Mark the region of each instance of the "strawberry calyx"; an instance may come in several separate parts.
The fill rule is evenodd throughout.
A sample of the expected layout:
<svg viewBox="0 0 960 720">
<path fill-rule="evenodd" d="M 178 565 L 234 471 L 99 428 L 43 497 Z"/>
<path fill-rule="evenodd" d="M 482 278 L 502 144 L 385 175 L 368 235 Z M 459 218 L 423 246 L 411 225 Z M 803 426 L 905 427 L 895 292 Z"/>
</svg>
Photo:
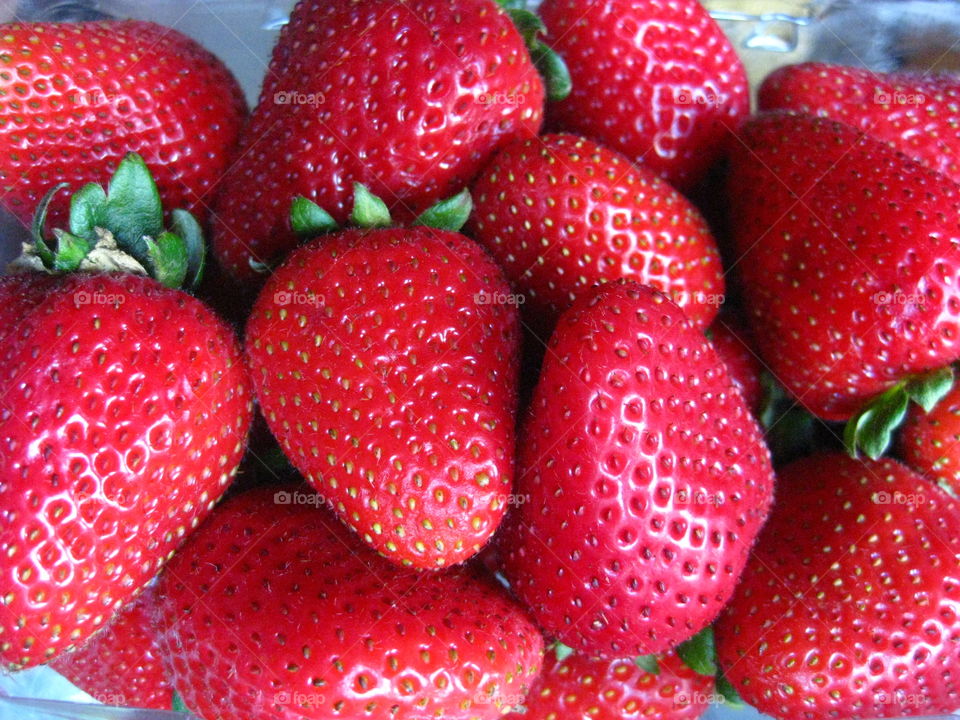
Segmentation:
<svg viewBox="0 0 960 720">
<path fill-rule="evenodd" d="M 857 458 L 861 451 L 874 461 L 882 456 L 890 446 L 893 434 L 905 419 L 910 401 L 915 402 L 928 414 L 952 388 L 955 380 L 952 366 L 947 366 L 924 373 L 908 376 L 870 401 L 848 421 L 844 429 L 844 446 L 851 457 Z"/>
<path fill-rule="evenodd" d="M 775 464 L 782 465 L 794 459 L 812 453 L 817 444 L 817 432 L 819 425 L 817 419 L 792 396 L 785 389 L 769 371 L 764 371 L 760 377 L 763 393 L 758 419 L 764 431 L 766 440 Z"/>
<path fill-rule="evenodd" d="M 205 250 L 201 227 L 189 212 L 180 209 L 172 211 L 172 230 L 165 229 L 161 199 L 156 185 L 146 164 L 137 153 L 129 153 L 123 159 L 110 179 L 107 190 L 95 182 L 85 185 L 70 198 L 69 230 L 53 229 L 53 242 L 44 237 L 49 206 L 56 195 L 68 187 L 66 183 L 58 184 L 49 190 L 38 205 L 31 228 L 33 244 L 25 243 L 21 255 L 9 265 L 9 272 L 44 272 L 57 275 L 78 272 L 122 272 L 152 277 L 168 288 L 196 287 L 202 278 Z"/>
<path fill-rule="evenodd" d="M 634 658 L 634 663 L 646 672 L 655 675 L 659 675 L 661 671 L 658 657 L 654 654 L 649 654 L 645 655 L 641 655 Z"/>
<path fill-rule="evenodd" d="M 548 100 L 556 102 L 566 99 L 572 90 L 572 80 L 566 64 L 562 57 L 542 40 L 542 36 L 546 34 L 546 27 L 540 17 L 524 7 L 524 3 L 514 0 L 501 0 L 501 5 L 506 11 L 523 38 L 535 66 L 543 79 Z"/>
<path fill-rule="evenodd" d="M 188 715 L 190 711 L 185 704 L 182 699 L 182 698 L 178 692 L 175 691 L 173 692 L 171 709 L 174 712 L 187 713 Z"/>
<path fill-rule="evenodd" d="M 677 646 L 676 653 L 685 664 L 698 674 L 714 678 L 717 693 L 723 698 L 723 704 L 736 708 L 744 707 L 745 703 L 724 675 L 718 664 L 713 626 L 708 626 L 691 638 Z"/>
</svg>

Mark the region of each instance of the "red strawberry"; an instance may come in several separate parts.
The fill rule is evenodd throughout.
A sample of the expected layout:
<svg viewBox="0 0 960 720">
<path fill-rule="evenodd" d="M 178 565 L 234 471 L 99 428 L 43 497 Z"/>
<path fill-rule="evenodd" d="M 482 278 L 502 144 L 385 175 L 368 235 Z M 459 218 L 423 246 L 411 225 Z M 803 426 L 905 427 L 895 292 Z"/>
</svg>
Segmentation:
<svg viewBox="0 0 960 720">
<path fill-rule="evenodd" d="M 269 279 L 255 305 L 247 327 L 246 348 L 252 378 L 267 421 L 290 460 L 336 508 L 339 515 L 373 547 L 398 562 L 426 569 L 460 563 L 476 553 L 497 528 L 508 503 L 512 483 L 518 349 L 518 316 L 501 271 L 480 247 L 456 233 L 420 227 L 408 229 L 353 230 L 326 237 L 297 250 Z"/>
<path fill-rule="evenodd" d="M 151 590 L 147 590 L 134 601 L 120 610 L 109 624 L 78 649 L 60 656 L 50 664 L 52 668 L 100 702 L 112 705 L 169 710 L 172 706 L 173 693 L 160 659 L 152 618 L 154 601 Z"/>
<path fill-rule="evenodd" d="M 164 204 L 169 208 L 186 207 L 205 217 L 214 187 L 229 162 L 247 109 L 239 86 L 224 64 L 193 40 L 172 29 L 141 21 L 105 21 L 101 22 L 7 24 L 0 39 L 0 202 L 27 224 L 44 193 L 61 181 L 77 187 L 88 181 L 105 181 L 128 151 L 140 153 L 154 169 Z M 59 226 L 66 217 L 66 203 L 56 203 L 51 219 Z"/>
<path fill-rule="evenodd" d="M 550 344 L 522 437 L 517 494 L 525 500 L 511 515 L 502 538 L 505 572 L 516 594 L 529 605 L 543 629 L 566 644 L 610 659 L 664 651 L 694 635 L 711 622 L 730 595 L 770 504 L 773 478 L 768 453 L 756 424 L 710 343 L 673 303 L 654 290 L 631 283 L 610 283 L 578 302 L 561 317 Z"/>
<path fill-rule="evenodd" d="M 315 507 L 319 497 L 289 489 L 260 488 L 228 500 L 172 560 L 158 587 L 162 613 L 161 645 L 174 685 L 188 707 L 204 718 L 227 720 L 362 718 L 373 720 L 418 720 L 429 717 L 469 720 L 492 720 L 506 712 L 502 698 L 523 697 L 541 665 L 542 640 L 536 628 L 500 590 L 462 570 L 429 576 L 393 565 L 367 550 L 328 513 Z"/>
<path fill-rule="evenodd" d="M 721 29 L 697 0 L 545 0 L 539 11 L 548 30 L 550 44 L 566 61 L 574 87 L 566 100 L 550 105 L 550 122 L 558 128 L 590 136 L 646 166 L 685 191 L 695 184 L 722 152 L 728 136 L 749 109 L 748 84 L 742 63 Z"/>
<path fill-rule="evenodd" d="M 953 182 L 902 155 L 888 144 L 865 136 L 852 127 L 820 118 L 773 113 L 753 118 L 740 133 L 746 150 L 731 157 L 730 194 L 743 275 L 758 348 L 771 371 L 808 410 L 828 420 L 846 420 L 878 394 L 909 382 L 914 376 L 945 365 L 960 355 L 960 247 L 960 192 Z"/>
<path fill-rule="evenodd" d="M 55 278 L 24 273 L 0 279 L 0 305 L 8 318 L 17 317 L 15 328 L 0 336 L 0 516 L 0 659 L 12 670 L 45 662 L 82 643 L 145 586 L 187 534 L 209 511 L 231 481 L 244 450 L 252 406 L 239 348 L 231 331 L 198 300 L 145 276 L 77 272 Z M 128 267 L 147 265 L 168 283 L 189 265 L 201 255 L 196 222 L 177 214 L 177 225 L 188 231 L 183 239 L 163 230 L 159 198 L 141 159 L 123 160 L 107 194 L 91 185 L 74 195 L 71 228 L 78 234 L 60 233 L 56 253 L 43 239 L 21 260 L 61 271 L 121 260 Z M 184 251 L 184 239 L 191 252 L 189 260 L 170 255 Z M 131 254 L 139 242 L 145 249 L 138 262 Z M 114 239 L 129 251 L 110 247 Z"/>
<path fill-rule="evenodd" d="M 946 714 L 960 708 L 960 654 L 960 507 L 941 490 L 893 460 L 860 462 L 840 454 L 822 454 L 791 463 L 780 474 L 775 507 L 748 564 L 734 598 L 715 626 L 718 658 L 728 680 L 760 712 L 782 718 L 849 719 Z"/>
<path fill-rule="evenodd" d="M 806 63 L 782 67 L 767 77 L 759 91 L 758 98 L 761 109 L 782 109 L 823 116 L 855 126 L 863 132 L 891 143 L 908 156 L 939 171 L 956 182 L 960 182 L 960 77 L 948 74 L 878 73 L 868 69 L 828 65 L 821 63 Z"/>
<path fill-rule="evenodd" d="M 708 326 L 723 299 L 724 283 L 719 255 L 709 228 L 693 205 L 650 171 L 633 166 L 624 156 L 585 139 L 570 135 L 548 135 L 541 138 L 518 140 L 499 151 L 471 188 L 475 206 L 471 234 L 484 243 L 502 265 L 516 290 L 527 299 L 532 316 L 552 320 L 595 284 L 624 277 L 655 287 L 670 296 L 699 326 Z"/>
<path fill-rule="evenodd" d="M 542 119 L 543 85 L 520 36 L 506 13 L 492 0 L 415 0 L 403 3 L 386 0 L 310 0 L 298 4 L 275 49 L 263 94 L 246 133 L 239 162 L 228 172 L 217 208 L 215 247 L 218 259 L 237 279 L 252 277 L 250 261 L 268 262 L 298 244 L 288 222 L 289 198 L 299 194 L 314 200 L 341 222 L 349 215 L 353 181 L 364 183 L 407 218 L 463 188 L 497 147 L 509 139 L 537 134 Z"/>
<path fill-rule="evenodd" d="M 560 661 L 555 652 L 547 652 L 543 670 L 522 705 L 525 711 L 512 713 L 506 717 L 515 720 L 641 720 L 695 720 L 705 712 L 714 696 L 714 678 L 696 674 L 672 652 L 658 660 L 659 670 L 656 674 L 643 669 L 631 658 L 611 661 L 592 659 L 575 653 Z"/>
<path fill-rule="evenodd" d="M 759 410 L 763 399 L 763 389 L 761 380 L 762 364 L 747 340 L 748 332 L 737 315 L 728 312 L 719 315 L 710 327 L 710 338 L 713 346 L 726 367 L 732 382 L 740 391 L 748 408 L 755 413 Z"/>
<path fill-rule="evenodd" d="M 926 414 L 914 405 L 909 412 L 900 437 L 900 452 L 905 462 L 915 470 L 955 495 L 960 495 L 960 387 L 954 387 L 933 410 Z"/>
</svg>

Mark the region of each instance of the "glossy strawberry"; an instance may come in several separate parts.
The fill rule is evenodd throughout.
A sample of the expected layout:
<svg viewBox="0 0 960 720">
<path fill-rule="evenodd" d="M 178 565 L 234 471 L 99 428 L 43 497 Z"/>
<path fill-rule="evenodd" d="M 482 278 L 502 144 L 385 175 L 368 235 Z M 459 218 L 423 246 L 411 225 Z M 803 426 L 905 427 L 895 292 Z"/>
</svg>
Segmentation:
<svg viewBox="0 0 960 720">
<path fill-rule="evenodd" d="M 578 302 L 562 316 L 551 340 L 522 437 L 516 494 L 525 500 L 510 516 L 501 541 L 505 571 L 513 589 L 547 632 L 569 646 L 611 659 L 663 652 L 709 625 L 731 594 L 770 503 L 773 479 L 769 456 L 757 426 L 712 346 L 681 310 L 655 290 L 630 283 L 610 283 Z"/>
<path fill-rule="evenodd" d="M 763 366 L 748 340 L 749 333 L 740 320 L 738 316 L 731 312 L 726 312 L 719 315 L 710 327 L 709 337 L 714 348 L 726 367 L 731 381 L 740 391 L 748 408 L 755 413 L 759 410 L 763 397 L 763 389 L 761 379 Z"/>
<path fill-rule="evenodd" d="M 498 152 L 471 187 L 475 206 L 470 233 L 484 244 L 505 269 L 514 288 L 525 297 L 525 307 L 533 317 L 554 319 L 596 283 L 625 278 L 655 287 L 670 296 L 699 326 L 707 327 L 723 301 L 724 283 L 719 255 L 709 228 L 693 205 L 651 171 L 633 166 L 627 158 L 589 140 L 571 135 L 548 135 L 540 138 L 515 141 Z"/>
<path fill-rule="evenodd" d="M 462 570 L 427 576 L 389 563 L 368 550 L 316 503 L 318 496 L 293 489 L 260 488 L 228 500 L 173 559 L 160 581 L 162 645 L 174 685 L 188 707 L 202 717 L 226 720 L 365 718 L 372 720 L 418 720 L 429 717 L 469 720 L 493 720 L 507 711 L 502 698 L 525 695 L 541 664 L 542 640 L 536 628 L 502 591 Z"/>
<path fill-rule="evenodd" d="M 672 653 L 660 658 L 658 674 L 640 668 L 633 659 L 607 660 L 591 659 L 584 655 L 572 654 L 561 661 L 553 651 L 545 655 L 543 670 L 521 707 L 525 710 L 507 715 L 512 720 L 613 720 L 645 718 L 651 720 L 694 720 L 702 715 L 715 697 L 713 678 L 697 674 Z"/>
<path fill-rule="evenodd" d="M 437 568 L 462 562 L 477 552 L 498 527 L 512 492 L 518 346 L 518 316 L 501 271 L 479 246 L 457 233 L 426 228 L 347 231 L 322 238 L 296 251 L 269 279 L 255 305 L 247 327 L 246 344 L 249 367 L 267 421 L 293 465 L 336 507 L 338 514 L 372 546 L 395 561 L 420 568 Z"/>
<path fill-rule="evenodd" d="M 54 660 L 50 666 L 99 702 L 110 705 L 167 710 L 172 708 L 173 694 L 160 658 L 153 622 L 153 592 L 148 589 L 135 600 L 120 610 L 109 624 L 93 636 L 81 647 Z"/>
<path fill-rule="evenodd" d="M 151 165 L 166 208 L 188 208 L 204 218 L 213 200 L 213 190 L 230 161 L 247 108 L 238 84 L 224 64 L 194 41 L 173 29 L 141 21 L 107 21 L 99 22 L 6 24 L 0 40 L 0 202 L 27 224 L 44 194 L 60 181 L 77 188 L 89 181 L 105 182 L 127 152 L 138 152 Z M 50 219 L 59 226 L 66 217 L 67 202 L 56 200 Z"/>
<path fill-rule="evenodd" d="M 779 478 L 776 505 L 752 555 L 735 596 L 715 627 L 718 657 L 726 676 L 746 701 L 763 713 L 782 718 L 866 718 L 935 715 L 960 709 L 960 658 L 956 651 L 960 637 L 960 508 L 940 489 L 893 460 L 859 462 L 841 454 L 821 454 L 785 466 Z"/>
<path fill-rule="evenodd" d="M 536 135 L 542 120 L 543 85 L 520 35 L 505 12 L 492 0 L 418 0 L 404 4 L 387 0 L 311 0 L 298 3 L 276 46 L 261 99 L 244 137 L 240 160 L 228 172 L 218 205 L 214 246 L 219 261 L 237 278 L 252 278 L 249 260 L 265 262 L 277 259 L 298 244 L 288 222 L 289 199 L 300 194 L 314 200 L 341 222 L 349 215 L 353 181 L 365 183 L 405 219 L 463 188 L 500 144 L 515 137 Z"/>
<path fill-rule="evenodd" d="M 907 155 L 960 183 L 960 78 L 950 74 L 880 73 L 865 69 L 816 63 L 804 63 L 782 67 L 768 76 L 759 90 L 758 99 L 761 109 L 784 109 L 826 117 L 855 126 L 863 132 L 891 143 Z"/>
<path fill-rule="evenodd" d="M 548 41 L 566 61 L 574 87 L 566 100 L 550 105 L 549 121 L 553 127 L 592 137 L 661 175 L 684 191 L 694 185 L 723 151 L 731 132 L 749 109 L 748 86 L 743 66 L 725 34 L 697 0 L 545 0 L 539 11 L 549 32 Z"/>
<path fill-rule="evenodd" d="M 846 420 L 878 394 L 915 375 L 947 364 L 960 355 L 960 191 L 953 182 L 851 127 L 820 118 L 772 113 L 751 120 L 740 134 L 747 149 L 733 156 L 729 188 L 741 269 L 757 347 L 774 376 L 811 412 L 830 420 Z"/>
<path fill-rule="evenodd" d="M 904 461 L 916 471 L 955 495 L 960 494 L 960 387 L 955 387 L 930 413 L 923 413 L 919 407 L 911 408 L 899 439 L 900 453 Z"/>
</svg>

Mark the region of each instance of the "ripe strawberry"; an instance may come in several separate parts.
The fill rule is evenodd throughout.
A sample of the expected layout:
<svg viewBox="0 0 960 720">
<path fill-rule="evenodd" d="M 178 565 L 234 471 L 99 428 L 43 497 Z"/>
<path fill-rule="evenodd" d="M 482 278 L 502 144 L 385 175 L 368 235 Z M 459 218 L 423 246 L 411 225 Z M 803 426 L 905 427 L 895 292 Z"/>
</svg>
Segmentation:
<svg viewBox="0 0 960 720">
<path fill-rule="evenodd" d="M 251 260 L 268 263 L 298 244 L 288 222 L 289 198 L 302 194 L 325 208 L 341 223 L 349 215 L 353 181 L 364 183 L 407 218 L 463 188 L 500 144 L 516 137 L 536 135 L 542 120 L 543 84 L 511 19 L 493 0 L 416 0 L 402 4 L 387 0 L 312 0 L 298 3 L 275 49 L 265 87 L 244 137 L 240 159 L 227 174 L 218 205 L 214 246 L 219 261 L 238 279 L 252 278 Z"/>
<path fill-rule="evenodd" d="M 721 154 L 730 132 L 749 111 L 748 85 L 743 66 L 725 34 L 697 0 L 545 0 L 539 11 L 548 30 L 548 41 L 567 63 L 574 88 L 566 100 L 550 105 L 549 120 L 555 128 L 590 136 L 661 175 L 683 191 L 692 188 Z"/>
<path fill-rule="evenodd" d="M 951 181 L 902 155 L 888 144 L 863 135 L 852 127 L 820 118 L 773 113 L 753 118 L 740 133 L 747 150 L 732 157 L 730 192 L 743 277 L 758 348 L 771 371 L 802 404 L 815 414 L 830 420 L 846 420 L 879 394 L 890 390 L 891 414 L 902 417 L 907 401 L 905 390 L 915 376 L 946 365 L 959 356 L 958 333 L 960 318 L 960 189 Z"/>
<path fill-rule="evenodd" d="M 409 229 L 352 230 L 325 237 L 297 250 L 269 279 L 254 306 L 246 331 L 246 352 L 257 395 L 270 427 L 293 464 L 336 508 L 338 514 L 372 546 L 397 562 L 421 568 L 436 568 L 462 562 L 477 552 L 497 528 L 508 503 L 512 484 L 519 332 L 516 305 L 509 302 L 509 288 L 499 268 L 477 245 L 457 233 L 418 227 Z"/>
<path fill-rule="evenodd" d="M 763 399 L 763 389 L 761 380 L 762 365 L 747 339 L 749 333 L 737 315 L 727 312 L 718 316 L 710 327 L 710 339 L 715 350 L 726 366 L 731 381 L 740 391 L 748 408 L 755 413 L 759 410 Z"/>
<path fill-rule="evenodd" d="M 899 439 L 900 453 L 905 462 L 915 470 L 954 495 L 960 495 L 960 387 L 954 387 L 930 413 L 923 413 L 916 406 L 910 409 Z"/>
<path fill-rule="evenodd" d="M 193 40 L 172 29 L 141 21 L 105 21 L 101 22 L 6 24 L 0 40 L 0 202 L 27 224 L 44 193 L 61 181 L 77 187 L 87 182 L 106 180 L 129 150 L 141 154 L 153 168 L 164 203 L 168 208 L 187 208 L 205 217 L 214 187 L 228 165 L 247 109 L 239 85 L 224 64 Z M 67 203 L 54 204 L 50 221 L 59 227 L 66 218 Z"/>
<path fill-rule="evenodd" d="M 161 645 L 174 685 L 188 707 L 202 717 L 226 720 L 365 718 L 372 720 L 416 720 L 429 717 L 478 720 L 496 719 L 506 712 L 502 698 L 523 697 L 540 668 L 543 642 L 536 628 L 502 591 L 462 570 L 427 576 L 391 564 L 366 549 L 328 513 L 314 506 L 321 498 L 289 489 L 255 489 L 225 502 L 168 565 L 157 592 L 161 602 Z"/>
<path fill-rule="evenodd" d="M 744 699 L 765 714 L 786 718 L 870 718 L 946 714 L 960 708 L 960 657 L 956 650 L 960 636 L 960 509 L 943 491 L 893 460 L 859 462 L 841 454 L 822 454 L 797 461 L 783 468 L 778 481 L 776 506 L 756 546 L 734 598 L 715 626 L 718 658 L 726 676 Z"/>
<path fill-rule="evenodd" d="M 879 73 L 866 69 L 815 63 L 784 66 L 768 76 L 759 90 L 758 99 L 761 109 L 784 109 L 827 117 L 856 127 L 863 132 L 890 143 L 909 156 L 960 183 L 960 78 L 950 74 Z"/>
<path fill-rule="evenodd" d="M 610 720 L 632 719 L 665 720 L 695 720 L 705 712 L 714 696 L 714 678 L 695 673 L 672 652 L 659 659 L 657 673 L 642 669 L 632 658 L 611 661 L 592 659 L 580 654 L 570 655 L 561 660 L 553 651 L 545 655 L 543 670 L 522 705 L 524 712 L 511 713 L 507 718 L 514 720 Z"/>
<path fill-rule="evenodd" d="M 583 298 L 562 316 L 551 340 L 522 438 L 517 494 L 525 500 L 509 518 L 502 536 L 503 563 L 512 588 L 531 608 L 542 628 L 565 644 L 610 659 L 666 651 L 710 624 L 731 593 L 770 503 L 773 479 L 769 456 L 756 423 L 709 342 L 675 305 L 649 287 L 617 282 L 601 286 L 592 297 Z"/>
<path fill-rule="evenodd" d="M 672 298 L 697 325 L 708 326 L 723 299 L 724 283 L 719 255 L 709 228 L 692 204 L 649 170 L 633 166 L 628 159 L 589 140 L 571 135 L 549 135 L 539 138 L 518 140 L 499 151 L 471 187 L 475 205 L 471 234 L 484 243 L 505 270 L 515 289 L 526 297 L 532 317 L 553 320 L 596 283 L 625 278 L 656 287 Z"/>
<path fill-rule="evenodd" d="M 141 159 L 123 160 L 107 193 L 91 185 L 74 195 L 71 228 L 76 234 L 58 231 L 56 253 L 43 238 L 21 259 L 20 268 L 35 263 L 56 272 L 78 268 L 81 272 L 56 277 L 21 274 L 0 279 L 0 306 L 16 326 L 0 336 L 0 543 L 0 658 L 11 670 L 42 663 L 86 640 L 149 582 L 187 533 L 207 514 L 233 477 L 242 454 L 252 409 L 240 351 L 230 330 L 199 301 L 150 278 L 121 273 L 91 274 L 82 270 L 122 260 L 124 267 L 147 267 L 169 283 L 202 255 L 202 247 L 193 247 L 199 226 L 177 213 L 176 224 L 185 229 L 191 258 L 180 260 L 184 239 L 162 231 L 160 199 Z M 43 227 L 42 209 L 36 225 Z"/>
<path fill-rule="evenodd" d="M 100 702 L 111 705 L 168 710 L 172 708 L 173 692 L 160 659 L 153 622 L 153 592 L 149 589 L 120 610 L 109 624 L 94 635 L 80 648 L 56 658 L 49 666 Z"/>
</svg>

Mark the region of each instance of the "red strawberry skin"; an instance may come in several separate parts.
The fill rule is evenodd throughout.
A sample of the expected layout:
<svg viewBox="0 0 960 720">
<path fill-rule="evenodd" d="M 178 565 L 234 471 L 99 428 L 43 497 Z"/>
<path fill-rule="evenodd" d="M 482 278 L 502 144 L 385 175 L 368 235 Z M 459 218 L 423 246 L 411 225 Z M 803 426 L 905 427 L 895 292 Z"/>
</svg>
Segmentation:
<svg viewBox="0 0 960 720">
<path fill-rule="evenodd" d="M 785 718 L 870 718 L 946 714 L 960 708 L 960 658 L 956 649 L 960 640 L 960 508 L 944 492 L 893 459 L 862 463 L 841 454 L 821 454 L 785 466 L 779 475 L 776 505 L 749 562 L 735 596 L 715 627 L 718 658 L 726 676 L 746 701 L 762 713 Z"/>
<path fill-rule="evenodd" d="M 508 518 L 501 544 L 506 575 L 518 597 L 527 603 L 543 629 L 569 646 L 610 659 L 663 652 L 690 637 L 712 621 L 730 595 L 770 504 L 773 479 L 769 456 L 757 426 L 712 346 L 673 303 L 652 289 L 630 283 L 601 285 L 594 296 L 580 301 L 562 316 L 551 340 L 522 435 L 517 492 L 525 501 Z"/>
<path fill-rule="evenodd" d="M 213 201 L 213 190 L 230 161 L 247 110 L 240 86 L 223 63 L 191 39 L 170 28 L 142 21 L 106 21 L 102 22 L 6 24 L 0 42 L 0 202 L 28 225 L 39 200 L 55 184 L 66 181 L 74 190 L 89 182 L 105 182 L 127 152 L 139 152 L 153 171 L 165 208 L 186 208 L 205 218 Z M 65 226 L 67 195 L 54 202 L 50 217 L 52 226 Z"/>
<path fill-rule="evenodd" d="M 899 438 L 900 456 L 910 467 L 955 495 L 960 494 L 960 385 L 953 389 L 927 414 L 918 406 L 911 406 Z"/>
<path fill-rule="evenodd" d="M 140 277 L 76 275 L 60 279 L 39 299 L 32 279 L 19 275 L 0 280 L 0 307 L 21 309 L 16 329 L 0 340 L 0 457 L 0 545 L 5 549 L 0 562 L 3 611 L 0 615 L 0 659 L 10 670 L 40 664 L 85 641 L 156 574 L 163 562 L 208 512 L 230 482 L 243 452 L 253 406 L 239 349 L 229 329 L 197 300 Z"/>
<path fill-rule="evenodd" d="M 960 188 L 951 181 L 851 127 L 820 118 L 771 112 L 749 121 L 740 133 L 746 151 L 732 155 L 729 191 L 741 269 L 757 347 L 770 370 L 802 404 L 818 416 L 831 420 L 846 420 L 867 401 L 906 376 L 946 365 L 959 356 L 960 310 Z"/>
<path fill-rule="evenodd" d="M 826 117 L 854 126 L 863 132 L 891 143 L 908 156 L 937 170 L 960 184 L 960 77 L 946 74 L 880 73 L 865 69 L 816 63 L 805 63 L 781 67 L 766 78 L 758 93 L 759 107 L 764 110 L 789 110 Z"/>
<path fill-rule="evenodd" d="M 726 366 L 731 381 L 740 391 L 748 408 L 755 413 L 759 410 L 763 399 L 763 389 L 761 379 L 763 369 L 759 358 L 753 350 L 749 340 L 750 334 L 737 316 L 729 312 L 725 312 L 716 318 L 710 329 L 710 338 L 714 348 Z"/>
<path fill-rule="evenodd" d="M 500 590 L 462 570 L 429 576 L 396 566 L 372 553 L 325 511 L 306 504 L 274 504 L 276 488 L 260 488 L 227 500 L 174 558 L 159 583 L 161 644 L 175 686 L 187 706 L 202 717 L 226 720 L 365 718 L 372 720 L 418 720 L 429 716 L 465 720 L 493 720 L 507 711 L 502 698 L 523 697 L 542 665 L 543 640 L 523 611 Z"/>
<path fill-rule="evenodd" d="M 253 277 L 248 260 L 274 260 L 298 244 L 287 220 L 294 195 L 309 196 L 342 223 L 351 212 L 354 181 L 365 183 L 403 220 L 464 188 L 497 147 L 511 138 L 536 135 L 542 122 L 543 86 L 521 37 L 504 11 L 492 0 L 418 0 L 402 3 L 385 0 L 311 0 L 298 3 L 275 48 L 262 97 L 242 142 L 242 156 L 227 175 L 217 209 L 214 248 L 218 259 L 238 280 Z"/>
<path fill-rule="evenodd" d="M 534 317 L 545 316 L 553 320 L 596 283 L 624 278 L 655 287 L 670 296 L 698 324 L 706 328 L 716 314 L 724 293 L 723 272 L 716 244 L 702 216 L 691 203 L 650 170 L 633 166 L 627 158 L 585 138 L 562 134 L 515 141 L 498 152 L 471 187 L 475 205 L 470 234 L 482 242 L 505 269 L 513 286 L 530 302 L 524 305 Z"/>
<path fill-rule="evenodd" d="M 517 306 L 505 301 L 510 289 L 497 265 L 480 247 L 460 234 L 426 228 L 349 231 L 322 238 L 296 251 L 263 287 L 246 328 L 246 353 L 257 396 L 272 431 L 294 465 L 367 543 L 400 564 L 433 569 L 456 564 L 474 555 L 497 529 L 512 493 L 519 334 Z"/>
<path fill-rule="evenodd" d="M 547 120 L 552 127 L 592 137 L 661 175 L 681 190 L 691 189 L 723 152 L 731 132 L 749 111 L 749 92 L 744 68 L 728 39 L 698 0 L 545 0 L 539 11 L 548 29 L 548 42 L 566 60 L 574 87 L 566 100 L 551 105 Z"/>
<path fill-rule="evenodd" d="M 152 591 L 148 589 L 116 614 L 110 624 L 94 635 L 81 647 L 54 660 L 50 666 L 80 688 L 104 704 L 141 708 L 168 710 L 172 707 L 173 693 L 160 658 L 153 622 L 153 602 Z"/>
<path fill-rule="evenodd" d="M 545 655 L 543 670 L 523 704 L 527 712 L 515 712 L 506 717 L 511 720 L 603 720 L 639 719 L 660 720 L 695 720 L 705 712 L 715 695 L 713 678 L 697 674 L 683 663 L 673 652 L 659 659 L 660 675 L 649 673 L 638 666 L 633 659 L 607 660 L 592 659 L 576 653 L 560 661 L 552 651 Z"/>
</svg>

